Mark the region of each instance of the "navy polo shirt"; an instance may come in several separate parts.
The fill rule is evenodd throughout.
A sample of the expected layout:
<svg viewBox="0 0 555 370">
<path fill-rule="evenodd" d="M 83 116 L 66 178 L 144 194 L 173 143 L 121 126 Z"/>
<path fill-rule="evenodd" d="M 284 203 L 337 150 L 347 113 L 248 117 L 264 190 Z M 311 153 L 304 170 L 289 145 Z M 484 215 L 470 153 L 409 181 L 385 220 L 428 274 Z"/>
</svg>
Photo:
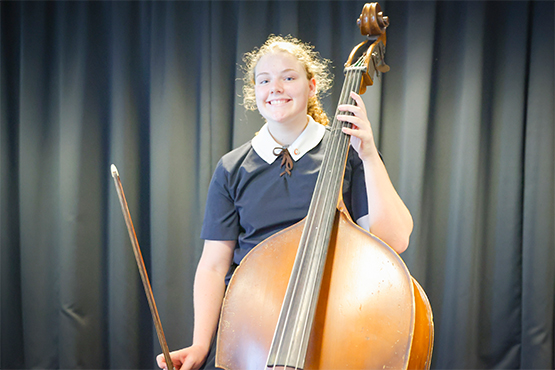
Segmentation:
<svg viewBox="0 0 555 370">
<path fill-rule="evenodd" d="M 209 188 L 201 238 L 208 240 L 237 240 L 233 261 L 237 265 L 253 247 L 271 235 L 298 222 L 307 215 L 313 192 L 329 138 L 328 128 L 317 123 L 310 117 L 308 125 L 295 142 L 288 147 L 294 163 L 291 175 L 286 174 L 282 175 L 281 160 L 276 160 L 275 148 L 282 148 L 270 134 L 266 124 L 253 139 L 223 156 L 220 160 L 213 175 Z M 343 187 L 344 202 L 354 220 L 358 220 L 367 214 L 367 199 L 362 161 L 354 149 L 350 146 Z"/>
</svg>

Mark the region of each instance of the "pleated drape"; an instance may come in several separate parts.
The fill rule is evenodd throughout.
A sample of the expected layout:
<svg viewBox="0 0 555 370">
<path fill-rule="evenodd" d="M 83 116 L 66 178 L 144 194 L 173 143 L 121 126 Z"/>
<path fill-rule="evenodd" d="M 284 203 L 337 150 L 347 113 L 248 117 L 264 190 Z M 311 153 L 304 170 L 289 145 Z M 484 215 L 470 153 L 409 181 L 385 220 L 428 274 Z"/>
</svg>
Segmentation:
<svg viewBox="0 0 555 370">
<path fill-rule="evenodd" d="M 324 103 L 327 113 L 333 114 L 342 82 L 342 66 L 352 48 L 363 39 L 355 23 L 364 1 L 25 2 L 1 1 L 0 206 L 0 368 L 5 369 L 42 368 L 130 369 L 155 367 L 154 357 L 160 350 L 110 173 L 110 163 L 118 166 L 170 349 L 178 349 L 191 343 L 193 324 L 192 287 L 196 265 L 203 248 L 199 238 L 207 189 L 215 165 L 223 154 L 251 138 L 264 122 L 257 112 L 246 112 L 241 105 L 242 54 L 262 44 L 269 34 L 291 34 L 311 43 L 325 57 L 334 61 L 336 84 Z M 385 1 L 380 4 L 390 19 L 386 58 L 391 70 L 364 95 L 377 143 L 393 182 L 416 221 L 409 249 L 401 256 L 429 296 L 434 313 L 436 333 L 433 369 L 552 369 L 554 365 L 555 259 L 554 4 L 547 1 Z"/>
</svg>

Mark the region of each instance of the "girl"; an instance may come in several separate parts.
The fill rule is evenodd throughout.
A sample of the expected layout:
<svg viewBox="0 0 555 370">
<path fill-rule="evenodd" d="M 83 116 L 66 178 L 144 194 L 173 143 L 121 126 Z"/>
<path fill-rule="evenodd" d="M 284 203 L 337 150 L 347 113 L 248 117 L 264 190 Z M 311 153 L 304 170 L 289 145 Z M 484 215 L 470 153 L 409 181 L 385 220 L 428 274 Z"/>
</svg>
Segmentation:
<svg viewBox="0 0 555 370">
<path fill-rule="evenodd" d="M 252 140 L 223 156 L 216 169 L 210 185 L 201 237 L 205 239 L 203 252 L 196 272 L 194 287 L 194 333 L 192 346 L 170 353 L 176 369 L 214 369 L 215 347 L 213 343 L 225 289 L 233 269 L 252 248 L 267 237 L 299 221 L 306 216 L 318 173 L 329 136 L 326 127 L 328 119 L 320 105 L 320 96 L 332 85 L 327 60 L 322 59 L 310 46 L 292 37 L 270 36 L 264 45 L 245 55 L 244 102 L 247 109 L 257 109 L 267 122 Z M 399 253 L 407 248 L 412 226 L 411 215 L 393 187 L 375 144 L 363 101 L 356 93 L 350 93 L 357 105 L 340 105 L 337 109 L 354 114 L 337 116 L 340 120 L 352 123 L 352 128 L 343 128 L 343 132 L 351 136 L 351 148 L 348 156 L 343 189 L 343 198 L 352 217 L 357 223 L 377 236 Z M 167 367 L 163 357 L 159 355 L 156 360 L 161 368 Z"/>
</svg>

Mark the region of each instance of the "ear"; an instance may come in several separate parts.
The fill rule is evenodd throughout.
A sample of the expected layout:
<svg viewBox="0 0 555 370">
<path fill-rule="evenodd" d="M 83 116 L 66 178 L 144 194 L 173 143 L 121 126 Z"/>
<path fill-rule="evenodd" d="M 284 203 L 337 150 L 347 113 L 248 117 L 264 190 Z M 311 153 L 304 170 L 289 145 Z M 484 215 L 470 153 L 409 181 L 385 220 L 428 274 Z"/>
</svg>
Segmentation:
<svg viewBox="0 0 555 370">
<path fill-rule="evenodd" d="M 309 97 L 315 96 L 316 94 L 316 81 L 314 77 L 308 81 L 309 83 Z"/>
</svg>

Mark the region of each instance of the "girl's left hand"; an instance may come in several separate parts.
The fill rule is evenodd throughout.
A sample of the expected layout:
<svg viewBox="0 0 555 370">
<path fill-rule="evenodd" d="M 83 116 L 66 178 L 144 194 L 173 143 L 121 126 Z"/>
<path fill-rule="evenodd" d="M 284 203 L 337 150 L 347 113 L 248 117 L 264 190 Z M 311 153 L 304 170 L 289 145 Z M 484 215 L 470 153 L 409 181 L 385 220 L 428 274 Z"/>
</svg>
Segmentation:
<svg viewBox="0 0 555 370">
<path fill-rule="evenodd" d="M 354 126 L 351 128 L 342 128 L 343 132 L 351 136 L 351 144 L 358 153 L 360 158 L 364 161 L 369 160 L 372 156 L 379 155 L 375 144 L 371 125 L 367 117 L 366 109 L 362 98 L 354 92 L 351 92 L 350 96 L 355 100 L 356 105 L 343 104 L 338 106 L 338 110 L 351 112 L 354 115 L 338 115 L 337 118 L 341 121 L 349 122 Z"/>
</svg>

